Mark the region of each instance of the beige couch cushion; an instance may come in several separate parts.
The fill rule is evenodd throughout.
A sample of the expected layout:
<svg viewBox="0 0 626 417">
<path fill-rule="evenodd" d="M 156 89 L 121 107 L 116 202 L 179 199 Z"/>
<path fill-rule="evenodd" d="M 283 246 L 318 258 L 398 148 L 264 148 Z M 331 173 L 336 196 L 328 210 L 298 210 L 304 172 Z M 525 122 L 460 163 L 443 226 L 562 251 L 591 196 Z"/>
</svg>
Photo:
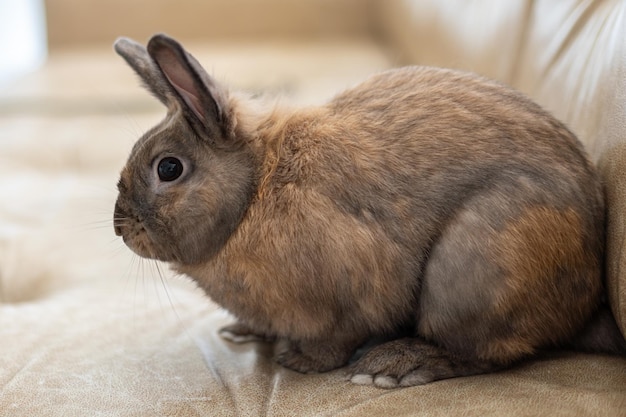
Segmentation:
<svg viewBox="0 0 626 417">
<path fill-rule="evenodd" d="M 180 282 L 168 282 L 169 296 L 150 282 L 136 284 L 133 277 L 122 285 L 102 279 L 84 283 L 34 302 L 2 307 L 0 317 L 3 340 L 12 342 L 2 348 L 0 415 L 9 417 L 56 416 L 60 417 L 107 416 L 439 416 L 550 416 L 619 416 L 625 405 L 624 359 L 603 356 L 562 354 L 527 363 L 509 371 L 496 374 L 442 381 L 425 386 L 391 391 L 353 385 L 345 380 L 340 372 L 304 376 L 282 368 L 269 360 L 270 346 L 260 344 L 234 345 L 220 339 L 215 330 L 229 319 L 208 302 L 203 295 Z"/>
</svg>

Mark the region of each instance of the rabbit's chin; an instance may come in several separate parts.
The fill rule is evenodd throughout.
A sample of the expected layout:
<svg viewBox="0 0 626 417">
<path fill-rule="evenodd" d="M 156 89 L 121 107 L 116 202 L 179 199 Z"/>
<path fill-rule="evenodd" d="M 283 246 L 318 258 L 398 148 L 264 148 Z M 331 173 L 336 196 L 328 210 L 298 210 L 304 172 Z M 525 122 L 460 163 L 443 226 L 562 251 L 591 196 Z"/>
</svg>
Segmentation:
<svg viewBox="0 0 626 417">
<path fill-rule="evenodd" d="M 142 258 L 156 260 L 166 262 L 172 262 L 177 260 L 176 257 L 172 254 L 157 248 L 146 233 L 143 233 L 130 237 L 123 236 L 123 241 L 130 250 Z"/>
</svg>

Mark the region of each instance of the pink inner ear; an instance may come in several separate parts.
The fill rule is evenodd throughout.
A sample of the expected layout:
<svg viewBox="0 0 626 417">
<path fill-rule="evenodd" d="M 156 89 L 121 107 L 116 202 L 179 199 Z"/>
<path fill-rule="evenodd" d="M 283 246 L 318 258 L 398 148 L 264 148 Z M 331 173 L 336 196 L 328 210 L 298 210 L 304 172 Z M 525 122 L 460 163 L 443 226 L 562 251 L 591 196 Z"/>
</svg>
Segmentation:
<svg viewBox="0 0 626 417">
<path fill-rule="evenodd" d="M 193 77 L 180 61 L 175 53 L 168 49 L 163 49 L 158 52 L 156 58 L 161 69 L 171 84 L 182 97 L 185 102 L 202 122 L 206 122 L 199 94 L 195 85 Z"/>
</svg>

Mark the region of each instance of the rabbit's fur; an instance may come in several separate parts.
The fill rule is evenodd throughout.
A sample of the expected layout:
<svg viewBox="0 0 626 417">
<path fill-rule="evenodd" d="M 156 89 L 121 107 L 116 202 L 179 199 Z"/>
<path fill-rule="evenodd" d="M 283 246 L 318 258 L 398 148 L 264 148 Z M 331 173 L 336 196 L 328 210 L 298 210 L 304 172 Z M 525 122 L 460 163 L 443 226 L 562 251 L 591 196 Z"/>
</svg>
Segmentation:
<svg viewBox="0 0 626 417">
<path fill-rule="evenodd" d="M 324 106 L 300 109 L 265 107 L 221 87 L 175 40 L 159 34 L 151 39 L 147 48 L 122 37 L 114 47 L 140 75 L 149 90 L 168 107 L 167 117 L 138 141 L 121 175 L 115 213 L 115 230 L 138 255 L 170 262 L 174 269 L 194 279 L 212 299 L 237 317 L 237 323 L 222 330 L 223 336 L 237 342 L 257 338 L 276 341 L 276 361 L 300 372 L 322 372 L 346 365 L 358 347 L 374 337 L 390 339 L 367 352 L 348 369 L 353 381 L 387 387 L 414 385 L 449 377 L 486 372 L 510 365 L 544 347 L 564 344 L 580 331 L 598 308 L 601 300 L 605 218 L 601 184 L 579 141 L 568 129 L 522 95 L 477 75 L 429 67 L 408 67 L 384 72 L 341 94 Z M 179 178 L 160 180 L 160 167 L 166 157 L 176 157 L 183 169 Z"/>
</svg>

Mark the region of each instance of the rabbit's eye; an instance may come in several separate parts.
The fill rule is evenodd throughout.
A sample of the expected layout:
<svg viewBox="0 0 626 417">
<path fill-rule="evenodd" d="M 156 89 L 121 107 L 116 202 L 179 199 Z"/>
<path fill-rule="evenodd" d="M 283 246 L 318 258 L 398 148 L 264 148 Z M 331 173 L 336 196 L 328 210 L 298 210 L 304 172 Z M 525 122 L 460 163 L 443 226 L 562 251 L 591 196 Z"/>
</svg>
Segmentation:
<svg viewBox="0 0 626 417">
<path fill-rule="evenodd" d="M 183 172 L 183 163 L 178 159 L 174 157 L 166 157 L 159 161 L 157 170 L 159 178 L 162 181 L 168 182 L 173 181 L 180 177 Z"/>
</svg>

